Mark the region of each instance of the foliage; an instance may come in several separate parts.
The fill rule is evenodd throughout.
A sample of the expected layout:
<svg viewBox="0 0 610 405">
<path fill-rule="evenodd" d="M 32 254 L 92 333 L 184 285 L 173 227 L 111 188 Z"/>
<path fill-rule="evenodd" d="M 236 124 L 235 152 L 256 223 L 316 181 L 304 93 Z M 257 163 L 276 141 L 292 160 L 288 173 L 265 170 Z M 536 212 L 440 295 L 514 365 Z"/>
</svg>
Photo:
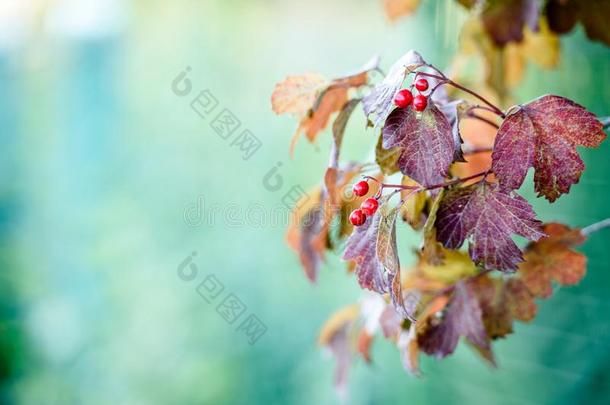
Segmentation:
<svg viewBox="0 0 610 405">
<path fill-rule="evenodd" d="M 579 181 L 584 167 L 576 146 L 595 148 L 606 138 L 603 121 L 577 103 L 556 95 L 548 95 L 505 109 L 471 88 L 462 85 L 425 60 L 418 52 L 410 50 L 395 62 L 382 79 L 372 86 L 378 60 L 374 59 L 355 74 L 324 82 L 316 75 L 290 77 L 276 87 L 271 100 L 276 113 L 293 112 L 300 120 L 299 128 L 311 141 L 326 125 L 332 112 L 338 112 L 333 125 L 333 146 L 322 186 L 316 190 L 314 199 L 296 212 L 297 222 L 289 229 L 288 242 L 299 254 L 308 277 L 315 282 L 325 251 L 334 249 L 348 236 L 343 255 L 361 287 L 370 291 L 362 301 L 334 315 L 324 327 L 319 342 L 331 349 L 338 361 L 336 383 L 345 384 L 349 363 L 356 354 L 370 362 L 370 347 L 378 331 L 397 345 L 406 371 L 419 375 L 419 353 L 442 358 L 453 353 L 462 337 L 485 360 L 495 366 L 492 342 L 513 332 L 513 321 L 530 322 L 536 317 L 536 298 L 550 298 L 554 283 L 573 286 L 584 277 L 587 258 L 571 249 L 583 243 L 588 233 L 557 223 L 542 224 L 530 204 L 517 193 L 531 167 L 535 190 L 552 203 Z M 485 30 L 472 37 L 489 52 L 506 52 L 510 44 L 521 43 L 523 54 L 535 54 L 534 48 L 554 53 L 553 32 L 566 32 L 565 7 L 577 8 L 572 25 L 581 20 L 591 38 L 605 41 L 583 1 L 547 2 L 543 7 L 538 0 L 462 1 Z M 372 132 L 377 135 L 374 163 L 338 163 L 346 125 L 360 102 Z M 348 220 L 350 210 L 357 209 L 364 198 L 345 193 L 351 183 L 365 179 L 380 207 L 360 226 L 352 227 Z M 422 232 L 422 245 L 415 251 L 416 265 L 401 269 L 396 233 L 403 226 Z M 410 78 L 409 91 L 423 77 L 430 85 L 418 93 L 426 97 L 427 105 L 422 111 L 413 106 L 395 107 L 395 96 Z M 393 20 L 416 9 L 419 1 L 384 1 L 388 15 Z M 493 140 L 483 145 L 473 142 L 469 122 L 477 122 L 493 132 Z M 523 250 L 515 240 L 515 234 L 530 241 Z M 503 100 L 502 92 L 497 90 L 492 100 Z M 399 184 L 385 181 L 401 175 Z M 339 99 L 329 93 L 341 90 Z M 488 160 L 475 159 L 483 152 Z M 472 19 L 463 29 L 472 29 Z"/>
</svg>

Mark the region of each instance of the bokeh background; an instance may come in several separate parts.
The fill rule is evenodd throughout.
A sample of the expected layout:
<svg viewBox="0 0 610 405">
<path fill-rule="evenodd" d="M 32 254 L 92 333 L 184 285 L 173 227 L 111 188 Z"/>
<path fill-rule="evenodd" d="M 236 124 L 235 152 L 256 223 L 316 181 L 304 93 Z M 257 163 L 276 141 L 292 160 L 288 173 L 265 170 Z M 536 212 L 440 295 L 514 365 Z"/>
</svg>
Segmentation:
<svg viewBox="0 0 610 405">
<path fill-rule="evenodd" d="M 315 344 L 319 326 L 335 309 L 359 299 L 361 292 L 338 258 L 330 255 L 316 287 L 306 282 L 295 255 L 284 245 L 284 223 L 272 220 L 285 192 L 295 184 L 306 189 L 318 182 L 324 171 L 331 137 L 323 135 L 316 146 L 300 142 L 294 159 L 288 159 L 288 145 L 296 122 L 271 113 L 269 97 L 275 83 L 288 74 L 316 71 L 332 77 L 353 70 L 377 52 L 384 68 L 411 47 L 420 50 L 428 60 L 444 68 L 457 48 L 457 32 L 466 15 L 453 1 L 424 1 L 416 16 L 390 26 L 377 0 L 171 0 L 0 0 L 0 404 L 332 404 L 338 402 L 332 385 L 334 364 Z M 540 303 L 540 314 L 533 324 L 518 324 L 515 334 L 495 345 L 500 369 L 492 370 L 465 346 L 443 362 L 423 359 L 424 378 L 414 379 L 403 372 L 395 346 L 380 339 L 373 347 L 373 365 L 356 362 L 350 379 L 351 403 L 602 404 L 610 399 L 610 235 L 608 230 L 595 234 L 581 250 L 589 256 L 588 275 L 578 287 L 559 289 L 551 300 Z M 610 52 L 605 46 L 587 41 L 580 27 L 562 39 L 562 60 L 557 70 L 547 72 L 530 65 L 515 97 L 521 102 L 550 91 L 573 99 L 602 116 L 610 113 Z M 534 204 L 541 218 L 582 226 L 610 216 L 607 199 L 610 141 L 597 150 L 582 150 L 588 168 L 579 184 L 554 206 L 537 199 Z M 201 118 L 189 105 L 195 93 L 207 89 L 262 141 L 262 147 L 249 161 L 210 128 L 211 117 Z M 252 346 L 236 324 L 230 325 L 197 293 L 197 286 L 212 273 L 226 286 L 222 297 L 232 292 L 267 326 L 266 334 Z M 351 120 L 344 158 L 368 159 L 375 138 Z M 194 93 L 184 98 L 174 94 L 170 84 L 188 65 Z M 198 224 L 185 222 L 184 213 L 200 199 L 212 219 Z M 273 192 L 262 186 L 264 175 L 280 161 L 283 189 Z M 177 276 L 177 267 L 194 251 L 195 281 L 185 281 Z M 532 189 L 524 189 L 525 196 L 533 199 Z"/>
</svg>

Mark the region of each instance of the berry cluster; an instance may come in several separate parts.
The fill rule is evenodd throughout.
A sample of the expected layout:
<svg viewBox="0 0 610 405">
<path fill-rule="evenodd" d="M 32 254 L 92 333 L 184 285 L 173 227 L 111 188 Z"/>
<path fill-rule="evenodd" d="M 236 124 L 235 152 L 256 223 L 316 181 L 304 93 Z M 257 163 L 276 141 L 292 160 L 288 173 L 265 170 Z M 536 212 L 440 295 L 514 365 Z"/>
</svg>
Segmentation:
<svg viewBox="0 0 610 405">
<path fill-rule="evenodd" d="M 366 220 L 367 216 L 371 216 L 374 215 L 379 205 L 377 198 L 368 198 L 362 203 L 360 208 L 355 210 L 350 214 L 349 219 L 352 225 L 356 226 L 360 226 L 364 224 Z M 368 182 L 363 180 L 355 183 L 352 189 L 354 195 L 361 197 L 366 195 L 369 191 L 369 187 Z"/>
<path fill-rule="evenodd" d="M 394 100 L 395 105 L 400 108 L 406 108 L 411 104 L 415 110 L 420 112 L 426 109 L 427 103 L 427 97 L 420 92 L 427 91 L 429 84 L 427 80 L 423 78 L 419 78 L 421 79 L 416 80 L 414 84 L 415 87 L 420 93 L 415 96 L 414 97 L 410 89 L 403 89 L 398 92 L 395 97 Z"/>
</svg>

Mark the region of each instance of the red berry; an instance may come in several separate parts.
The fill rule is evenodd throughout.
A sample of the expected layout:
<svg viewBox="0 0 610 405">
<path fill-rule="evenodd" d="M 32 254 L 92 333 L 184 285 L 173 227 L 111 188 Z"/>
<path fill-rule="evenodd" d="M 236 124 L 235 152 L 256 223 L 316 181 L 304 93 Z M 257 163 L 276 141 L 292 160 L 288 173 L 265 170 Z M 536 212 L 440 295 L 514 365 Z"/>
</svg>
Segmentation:
<svg viewBox="0 0 610 405">
<path fill-rule="evenodd" d="M 369 187 L 368 182 L 364 181 L 359 181 L 353 185 L 353 190 L 352 188 L 353 193 L 357 196 L 363 196 L 367 194 L 369 190 Z"/>
<path fill-rule="evenodd" d="M 423 95 L 418 95 L 414 97 L 413 102 L 413 106 L 416 111 L 424 111 L 427 105 L 427 98 Z"/>
<path fill-rule="evenodd" d="M 410 90 L 406 89 L 401 89 L 396 95 L 394 99 L 394 102 L 397 107 L 401 108 L 405 108 L 409 106 L 412 102 L 413 98 L 413 96 Z"/>
<path fill-rule="evenodd" d="M 370 216 L 374 215 L 379 205 L 377 199 L 373 198 L 367 198 L 362 204 L 360 208 L 361 208 L 362 212 L 368 216 Z"/>
<path fill-rule="evenodd" d="M 428 81 L 427 80 L 422 78 L 423 79 L 418 79 L 415 83 L 415 85 L 416 89 L 420 91 L 424 91 L 428 89 L 429 85 Z"/>
<path fill-rule="evenodd" d="M 349 219 L 352 225 L 356 226 L 360 226 L 363 225 L 366 220 L 366 216 L 362 210 L 360 209 L 356 209 L 350 214 Z"/>
</svg>

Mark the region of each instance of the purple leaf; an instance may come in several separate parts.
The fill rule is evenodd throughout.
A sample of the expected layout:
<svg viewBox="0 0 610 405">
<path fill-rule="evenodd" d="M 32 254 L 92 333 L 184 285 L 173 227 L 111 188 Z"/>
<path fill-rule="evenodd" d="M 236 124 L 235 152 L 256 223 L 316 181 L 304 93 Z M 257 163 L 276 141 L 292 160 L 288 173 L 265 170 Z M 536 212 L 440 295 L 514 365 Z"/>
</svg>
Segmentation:
<svg viewBox="0 0 610 405">
<path fill-rule="evenodd" d="M 606 137 L 602 125 L 594 115 L 581 106 L 565 98 L 552 95 L 546 95 L 522 106 L 517 107 L 506 118 L 498 131 L 494 147 L 492 168 L 502 186 L 508 189 L 516 189 L 521 186 L 530 167 L 535 167 L 534 183 L 536 191 L 552 202 L 562 194 L 569 192 L 571 185 L 577 183 L 584 168 L 584 165 L 576 150 L 576 146 L 597 147 Z"/>
<path fill-rule="evenodd" d="M 424 186 L 432 185 L 440 182 L 447 176 L 449 167 L 453 161 L 454 153 L 454 144 L 451 125 L 443 114 L 431 101 L 425 111 L 418 113 L 411 108 L 397 108 L 388 117 L 382 132 L 383 140 L 382 146 L 385 150 L 395 147 L 402 147 L 402 153 L 398 161 L 398 165 L 403 173 Z"/>
<path fill-rule="evenodd" d="M 464 158 L 462 148 L 463 140 L 460 131 L 460 121 L 465 114 L 469 106 L 467 102 L 463 100 L 456 100 L 452 101 L 449 101 L 437 103 L 439 110 L 444 114 L 451 126 L 454 145 L 454 155 L 453 160 L 457 162 L 467 162 Z"/>
<path fill-rule="evenodd" d="M 535 219 L 535 214 L 532 208 L 525 199 L 515 194 L 503 190 L 497 185 L 483 181 L 467 187 L 455 188 L 446 192 L 438 210 L 436 224 L 437 238 L 446 248 L 457 249 L 469 238 L 469 252 L 472 260 L 488 269 L 496 269 L 504 271 L 513 271 L 517 269 L 517 264 L 523 260 L 521 251 L 512 239 L 512 234 L 517 234 L 532 240 L 537 240 L 544 235 L 541 228 L 541 222 Z"/>
<path fill-rule="evenodd" d="M 377 256 L 377 242 L 380 225 L 382 218 L 382 209 L 379 209 L 372 218 L 367 218 L 365 223 L 361 226 L 355 227 L 347 242 L 346 248 L 343 257 L 344 260 L 356 260 L 356 267 L 355 271 L 361 287 L 381 293 L 388 292 L 388 284 L 384 266 Z M 387 197 L 381 205 L 387 201 Z"/>
<path fill-rule="evenodd" d="M 523 39 L 523 29 L 526 24 L 532 31 L 538 31 L 538 20 L 540 12 L 541 0 L 489 0 L 484 2 L 481 18 L 486 30 L 492 38 L 496 45 L 501 47 L 512 41 L 520 43 Z"/>
<path fill-rule="evenodd" d="M 461 281 L 456 284 L 451 300 L 440 319 L 433 316 L 430 320 L 430 324 L 418 338 L 419 348 L 426 353 L 441 358 L 453 353 L 461 336 L 466 337 L 470 342 L 483 349 L 490 349 L 490 344 L 482 320 L 482 312 L 478 301 L 470 286 Z"/>
</svg>

